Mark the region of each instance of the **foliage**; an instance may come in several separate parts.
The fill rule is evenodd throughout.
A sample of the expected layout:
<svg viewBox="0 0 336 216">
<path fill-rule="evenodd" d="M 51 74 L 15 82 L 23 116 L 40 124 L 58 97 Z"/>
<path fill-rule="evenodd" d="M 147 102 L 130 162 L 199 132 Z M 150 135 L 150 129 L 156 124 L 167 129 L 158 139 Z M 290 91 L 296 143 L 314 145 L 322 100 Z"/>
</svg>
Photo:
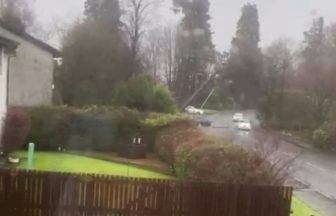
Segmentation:
<svg viewBox="0 0 336 216">
<path fill-rule="evenodd" d="M 313 133 L 313 140 L 315 145 L 319 148 L 323 149 L 327 148 L 329 140 L 329 136 L 328 131 L 324 130 L 326 129 L 320 128 L 318 129 L 316 129 Z"/>
<path fill-rule="evenodd" d="M 186 166 L 192 171 L 188 174 L 190 178 L 198 180 L 203 180 L 217 182 L 222 182 L 238 184 L 256 184 L 261 185 L 265 184 L 269 185 L 278 184 L 282 184 L 282 182 L 274 176 L 274 172 L 269 164 L 255 152 L 245 150 L 238 146 L 220 141 L 216 141 L 213 145 L 206 145 L 197 147 L 191 151 L 189 159 L 186 163 Z"/>
<path fill-rule="evenodd" d="M 117 149 L 118 145 L 130 140 L 133 135 L 139 132 L 140 123 L 139 116 L 136 112 L 124 108 L 98 107 L 94 106 L 81 109 L 72 108 L 63 106 L 65 107 L 44 107 L 32 108 L 27 111 L 31 119 L 32 127 L 29 133 L 28 141 L 36 143 L 36 148 L 39 150 L 57 150 L 59 147 L 71 150 L 85 150 L 108 151 L 113 151 Z"/>
<path fill-rule="evenodd" d="M 232 46 L 229 59 L 228 60 L 228 77 L 232 82 L 232 92 L 238 105 L 244 108 L 253 108 L 257 105 L 261 90 L 262 72 L 262 57 L 259 45 L 260 36 L 259 33 L 259 25 L 258 10 L 256 4 L 245 4 L 242 9 L 242 14 L 238 22 L 236 35 L 232 41 Z"/>
<path fill-rule="evenodd" d="M 283 184 L 282 179 L 276 169 L 269 164 L 258 152 L 244 150 L 240 147 L 228 142 L 207 136 L 198 129 L 196 124 L 188 119 L 175 122 L 158 133 L 156 141 L 156 150 L 158 155 L 173 167 L 173 171 L 177 177 L 198 180 L 231 183 L 254 184 Z"/>
<path fill-rule="evenodd" d="M 125 81 L 129 79 L 133 73 L 129 57 L 130 51 L 125 41 L 124 41 L 120 23 L 120 17 L 118 14 L 119 8 L 112 7 L 102 8 L 97 8 L 89 6 L 89 2 L 94 3 L 94 1 L 88 1 L 86 7 L 87 19 L 81 22 L 76 23 L 67 33 L 63 39 L 63 46 L 62 50 L 63 58 L 63 62 L 62 67 L 55 76 L 55 80 L 56 86 L 59 91 L 64 103 L 70 105 L 89 105 L 94 104 L 107 105 L 111 104 L 113 90 L 115 85 L 121 81 Z M 112 18 L 107 15 L 113 12 Z M 116 0 L 114 5 L 118 5 Z M 110 21 L 113 17 L 114 21 Z"/>
<path fill-rule="evenodd" d="M 311 112 L 310 106 L 310 101 L 304 93 L 300 92 L 289 91 L 287 92 L 280 92 L 265 96 L 261 101 L 259 108 L 259 118 L 264 126 L 272 127 L 277 129 L 294 130 L 313 129 L 316 127 L 316 123 L 312 117 Z"/>
<path fill-rule="evenodd" d="M 304 33 L 305 38 L 304 43 L 304 48 L 300 55 L 302 59 L 301 63 L 299 66 L 299 72 L 297 76 L 296 83 L 300 88 L 304 90 L 311 100 L 311 107 L 313 110 L 313 114 L 314 120 L 319 126 L 325 122 L 336 98 L 336 90 L 335 86 L 336 82 L 335 71 L 336 65 L 334 60 L 336 56 L 336 50 L 334 44 L 333 36 L 336 32 L 331 32 L 327 37 L 325 32 L 324 19 L 321 17 L 314 20 L 310 29 Z"/>
<path fill-rule="evenodd" d="M 126 82 L 120 84 L 114 89 L 113 96 L 113 102 L 118 105 L 121 105 L 137 109 L 141 111 L 152 111 L 170 113 L 175 113 L 177 109 L 175 105 L 174 101 L 168 89 L 167 88 L 155 83 L 146 75 L 141 74 L 131 78 L 131 79 Z"/>
<path fill-rule="evenodd" d="M 175 158 L 176 158 L 174 163 L 173 165 L 174 169 L 174 173 L 177 178 L 181 179 L 185 179 L 189 178 L 191 170 L 190 169 L 187 163 L 189 161 L 190 155 L 191 155 L 189 150 L 188 149 L 184 149 L 183 146 L 179 148 L 178 148 L 176 152 Z"/>
<path fill-rule="evenodd" d="M 327 149 L 336 148 L 336 121 L 334 117 L 330 116 L 330 120 L 326 121 L 324 124 L 314 131 L 313 135 L 313 139 L 314 143 L 318 148 Z"/>
<path fill-rule="evenodd" d="M 182 10 L 183 16 L 176 38 L 176 48 L 177 46 L 176 54 L 177 68 L 175 81 L 173 86 L 174 92 L 180 102 L 182 102 L 192 95 L 202 84 L 206 80 L 209 75 L 207 72 L 207 66 L 214 60 L 214 46 L 212 42 L 212 35 L 209 22 L 210 18 L 209 13 L 210 4 L 209 0 L 198 1 L 178 0 L 174 0 L 175 6 Z"/>
<path fill-rule="evenodd" d="M 28 27 L 33 24 L 34 18 L 32 10 L 32 8 L 29 3 L 24 0 L 2 0 L 1 2 L 0 9 L 1 19 L 3 23 L 4 23 L 13 30 L 19 33 L 24 33 Z"/>
<path fill-rule="evenodd" d="M 152 113 L 151 115 L 144 120 L 142 121 L 142 125 L 146 126 L 147 127 L 163 127 L 168 126 L 172 123 L 176 122 L 177 121 L 185 120 L 189 118 L 187 115 L 178 113 L 179 114 L 166 114 Z"/>
<path fill-rule="evenodd" d="M 86 0 L 85 5 L 85 14 L 88 20 L 98 20 L 108 24 L 115 27 L 121 25 L 120 20 L 121 12 L 119 2 L 118 0 L 104 0 L 100 1 L 92 0 Z"/>
<path fill-rule="evenodd" d="M 30 121 L 26 113 L 22 110 L 18 108 L 10 108 L 7 112 L 4 123 L 4 127 L 2 141 L 2 145 L 3 149 L 6 154 L 12 151 L 20 149 L 23 146 L 30 128 Z"/>
</svg>

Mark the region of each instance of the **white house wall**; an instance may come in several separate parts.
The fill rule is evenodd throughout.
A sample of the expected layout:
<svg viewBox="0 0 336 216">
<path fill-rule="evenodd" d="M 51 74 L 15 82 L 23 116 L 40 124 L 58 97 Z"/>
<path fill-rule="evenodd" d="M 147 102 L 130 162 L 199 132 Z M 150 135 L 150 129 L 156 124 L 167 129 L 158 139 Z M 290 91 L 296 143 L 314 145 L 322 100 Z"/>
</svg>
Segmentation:
<svg viewBox="0 0 336 216">
<path fill-rule="evenodd" d="M 0 52 L 2 54 L 0 55 L 1 61 L 1 65 L 0 70 L 1 68 L 0 75 L 0 140 L 2 136 L 3 122 L 6 113 L 7 107 L 6 105 L 7 101 L 7 58 L 4 54 L 3 50 L 2 48 Z"/>
<path fill-rule="evenodd" d="M 16 56 L 10 59 L 9 86 L 9 106 L 21 106 L 25 107 L 45 105 L 50 105 L 52 102 L 52 91 L 53 77 L 54 63 L 52 54 L 42 49 L 38 46 L 25 39 L 18 36 L 1 27 L 0 28 L 0 35 L 20 43 L 16 51 Z"/>
</svg>

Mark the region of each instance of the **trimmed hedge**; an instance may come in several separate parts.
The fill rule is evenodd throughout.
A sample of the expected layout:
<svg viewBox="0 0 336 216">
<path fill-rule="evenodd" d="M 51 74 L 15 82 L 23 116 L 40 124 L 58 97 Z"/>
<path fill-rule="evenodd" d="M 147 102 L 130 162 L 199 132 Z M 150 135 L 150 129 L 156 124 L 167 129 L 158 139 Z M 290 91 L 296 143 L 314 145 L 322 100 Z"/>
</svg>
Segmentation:
<svg viewBox="0 0 336 216">
<path fill-rule="evenodd" d="M 130 142 L 132 136 L 139 133 L 140 123 L 139 114 L 135 111 L 124 108 L 100 107 L 94 106 L 80 109 L 63 106 L 59 107 L 41 107 L 28 109 L 27 112 L 31 120 L 32 127 L 28 135 L 27 142 L 35 142 L 37 150 L 56 150 L 60 149 L 75 150 L 114 151 L 123 143 Z"/>
<path fill-rule="evenodd" d="M 27 143 L 32 142 L 36 143 L 37 150 L 56 150 L 60 149 L 75 150 L 112 151 L 116 151 L 130 143 L 134 136 L 141 136 L 149 152 L 154 152 L 155 137 L 160 130 L 168 126 L 173 122 L 188 118 L 188 117 L 182 114 L 163 114 L 155 113 L 143 114 L 133 110 L 128 109 L 124 107 L 102 107 L 94 106 L 83 108 L 76 108 L 64 106 L 49 106 L 45 107 L 27 108 L 28 115 L 31 120 L 32 127 L 28 135 Z"/>
</svg>

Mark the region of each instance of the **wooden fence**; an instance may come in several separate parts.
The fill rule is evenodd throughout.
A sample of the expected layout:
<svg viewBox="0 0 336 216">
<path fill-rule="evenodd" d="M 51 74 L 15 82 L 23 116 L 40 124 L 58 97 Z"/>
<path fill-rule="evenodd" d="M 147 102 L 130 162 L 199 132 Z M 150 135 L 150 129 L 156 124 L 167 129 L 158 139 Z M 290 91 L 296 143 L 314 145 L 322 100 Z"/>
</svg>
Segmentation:
<svg viewBox="0 0 336 216">
<path fill-rule="evenodd" d="M 57 215 L 72 216 L 81 215 L 89 216 L 93 215 L 100 216 L 111 215 L 115 216 L 120 215 L 173 216 L 177 215 L 204 216 L 289 216 L 292 193 L 292 189 L 287 187 L 253 186 L 230 185 L 211 183 L 189 182 L 169 180 L 158 180 L 127 178 L 97 175 L 41 172 L 31 171 L 18 171 L 0 170 L 0 215 L 9 216 L 46 216 Z"/>
</svg>

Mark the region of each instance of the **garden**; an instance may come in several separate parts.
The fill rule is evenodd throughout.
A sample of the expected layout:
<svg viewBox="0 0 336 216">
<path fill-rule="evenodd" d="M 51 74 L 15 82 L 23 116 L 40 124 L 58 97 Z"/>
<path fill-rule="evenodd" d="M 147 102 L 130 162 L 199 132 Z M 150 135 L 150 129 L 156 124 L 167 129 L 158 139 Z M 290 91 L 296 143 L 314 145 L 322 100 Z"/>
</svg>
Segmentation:
<svg viewBox="0 0 336 216">
<path fill-rule="evenodd" d="M 209 136 L 201 131 L 196 123 L 187 116 L 176 112 L 176 108 L 168 92 L 159 88 L 148 88 L 149 83 L 144 87 L 131 80 L 130 85 L 124 84 L 118 87 L 113 106 L 86 106 L 82 107 L 54 106 L 39 107 L 23 109 L 13 108 L 8 111 L 4 130 L 3 143 L 5 155 L 20 159 L 20 163 L 11 167 L 22 169 L 30 168 L 34 170 L 43 171 L 97 174 L 160 179 L 176 179 L 212 182 L 222 182 L 236 184 L 280 186 L 284 184 L 285 177 L 282 172 L 271 164 L 257 152 L 245 150 L 229 141 Z M 121 160 L 123 153 L 134 152 L 139 143 L 143 143 L 146 155 L 152 155 L 149 164 L 157 160 L 164 162 L 168 172 L 139 164 L 137 159 Z M 294 199 L 293 204 L 294 215 L 302 215 L 313 212 L 308 206 L 299 200 Z M 35 150 L 32 168 L 28 164 L 28 143 L 34 143 Z M 140 94 L 134 98 L 126 93 L 131 91 L 148 93 L 154 92 L 150 98 L 142 98 Z M 158 105 L 154 95 L 158 92 L 168 96 L 159 103 L 164 105 Z M 146 83 L 146 78 L 138 78 Z"/>
</svg>

